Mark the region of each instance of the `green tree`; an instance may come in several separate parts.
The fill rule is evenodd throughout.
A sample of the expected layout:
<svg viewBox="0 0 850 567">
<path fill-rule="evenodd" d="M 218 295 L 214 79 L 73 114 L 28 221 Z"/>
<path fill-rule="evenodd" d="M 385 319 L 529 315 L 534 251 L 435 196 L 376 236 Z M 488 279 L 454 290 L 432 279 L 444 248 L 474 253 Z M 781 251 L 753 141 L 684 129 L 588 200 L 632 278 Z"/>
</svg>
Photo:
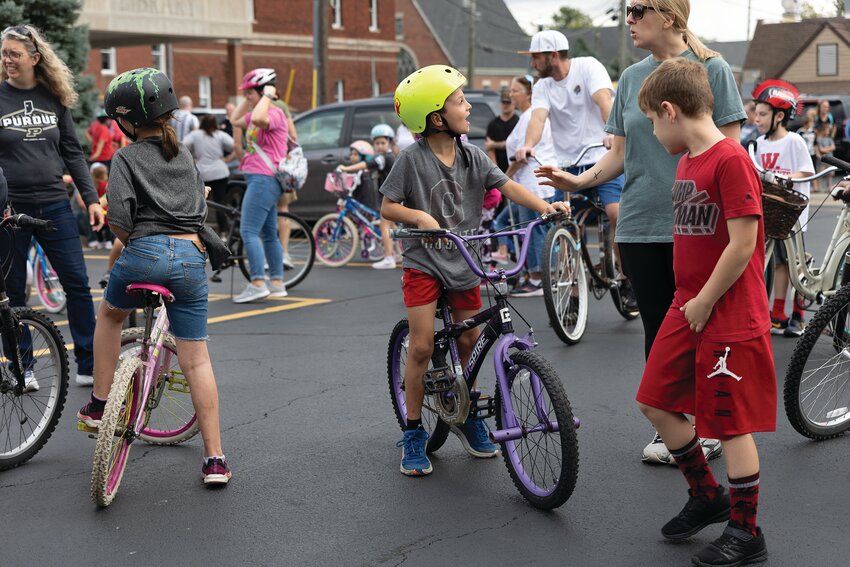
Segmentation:
<svg viewBox="0 0 850 567">
<path fill-rule="evenodd" d="M 844 0 L 834 0 L 835 14 L 836 17 L 844 17 L 845 4 Z"/>
<path fill-rule="evenodd" d="M 552 23 L 550 27 L 553 29 L 572 29 L 593 27 L 592 19 L 585 13 L 578 9 L 567 6 L 562 6 L 552 17 Z"/>
<path fill-rule="evenodd" d="M 94 78 L 83 74 L 87 65 L 90 47 L 87 26 L 76 25 L 82 6 L 82 0 L 0 0 L 0 30 L 12 25 L 29 24 L 40 30 L 60 58 L 67 64 L 76 80 L 75 87 L 79 95 L 79 102 L 72 111 L 81 142 L 86 143 L 82 133 L 95 114 L 97 105 L 97 93 L 94 87 Z"/>
</svg>

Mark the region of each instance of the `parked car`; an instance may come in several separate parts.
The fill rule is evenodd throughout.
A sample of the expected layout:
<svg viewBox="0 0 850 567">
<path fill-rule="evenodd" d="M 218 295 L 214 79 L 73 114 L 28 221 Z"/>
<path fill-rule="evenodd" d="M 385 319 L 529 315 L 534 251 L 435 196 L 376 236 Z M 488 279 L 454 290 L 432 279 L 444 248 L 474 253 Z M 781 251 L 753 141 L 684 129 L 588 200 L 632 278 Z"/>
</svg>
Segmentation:
<svg viewBox="0 0 850 567">
<path fill-rule="evenodd" d="M 324 181 L 327 174 L 349 159 L 349 144 L 358 139 L 368 140 L 373 126 L 379 123 L 387 123 L 395 129 L 401 123 L 394 110 L 392 94 L 376 97 L 329 104 L 302 113 L 294 117 L 299 142 L 309 163 L 309 174 L 305 185 L 299 192 L 299 199 L 291 206 L 292 212 L 312 222 L 336 207 L 336 198 L 324 190 Z M 466 98 L 471 104 L 469 141 L 483 148 L 487 125 L 499 112 L 499 94 L 493 91 L 465 91 Z M 236 207 L 240 202 L 245 186 L 241 173 L 236 172 L 231 177 L 227 201 Z"/>
</svg>

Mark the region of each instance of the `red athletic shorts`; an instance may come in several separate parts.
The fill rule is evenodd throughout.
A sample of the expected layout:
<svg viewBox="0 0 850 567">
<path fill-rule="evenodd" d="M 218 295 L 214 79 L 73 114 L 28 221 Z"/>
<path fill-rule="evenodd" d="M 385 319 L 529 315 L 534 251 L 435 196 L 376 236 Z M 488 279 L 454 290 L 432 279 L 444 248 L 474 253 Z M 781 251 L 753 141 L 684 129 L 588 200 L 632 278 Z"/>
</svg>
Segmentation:
<svg viewBox="0 0 850 567">
<path fill-rule="evenodd" d="M 406 307 L 415 307 L 429 304 L 438 300 L 443 291 L 441 284 L 437 279 L 430 275 L 418 270 L 406 267 L 403 271 L 403 285 L 404 303 Z M 447 295 L 449 306 L 456 310 L 478 310 L 482 308 L 482 303 L 479 285 L 467 290 L 448 290 Z"/>
<path fill-rule="evenodd" d="M 776 431 L 777 391 L 771 341 L 769 331 L 760 337 L 744 341 L 726 343 L 704 340 L 701 335 L 690 330 L 687 321 L 667 314 L 652 347 L 636 398 L 638 402 L 667 411 L 694 415 L 698 436 L 724 440 L 740 435 L 761 431 Z"/>
</svg>

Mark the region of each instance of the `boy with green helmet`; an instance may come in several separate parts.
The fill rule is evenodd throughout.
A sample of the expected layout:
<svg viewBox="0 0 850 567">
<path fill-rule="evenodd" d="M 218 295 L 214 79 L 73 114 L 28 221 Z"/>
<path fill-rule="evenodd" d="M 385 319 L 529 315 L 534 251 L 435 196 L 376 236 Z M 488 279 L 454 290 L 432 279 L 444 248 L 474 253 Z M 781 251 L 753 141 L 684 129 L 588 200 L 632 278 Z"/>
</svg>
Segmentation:
<svg viewBox="0 0 850 567">
<path fill-rule="evenodd" d="M 459 234 L 476 234 L 479 228 L 485 192 L 495 187 L 513 201 L 542 213 L 569 210 L 564 202 L 548 203 L 506 177 L 481 149 L 459 139 L 470 130 L 468 119 L 471 107 L 461 89 L 467 79 L 456 70 L 445 65 L 433 65 L 418 70 L 403 80 L 396 89 L 394 100 L 396 113 L 411 132 L 422 134 L 422 138 L 402 151 L 380 190 L 382 197 L 381 215 L 388 220 L 423 229 L 448 228 Z M 433 351 L 434 317 L 437 301 L 445 288 L 448 302 L 459 320 L 472 316 L 481 309 L 480 283 L 454 246 L 439 242 L 408 241 L 403 254 L 403 292 L 410 328 L 410 341 L 405 369 L 405 399 L 407 422 L 403 438 L 397 445 L 402 447 L 401 473 L 411 476 L 428 475 L 433 469 L 424 451 L 429 435 L 421 425 L 421 410 L 424 398 L 423 376 Z M 487 458 L 498 455 L 498 447 L 489 440 L 487 425 L 481 420 L 469 420 L 463 426 L 451 428 L 468 452 L 475 457 Z M 462 364 L 466 364 L 479 331 L 473 328 L 460 336 L 458 342 Z"/>
</svg>

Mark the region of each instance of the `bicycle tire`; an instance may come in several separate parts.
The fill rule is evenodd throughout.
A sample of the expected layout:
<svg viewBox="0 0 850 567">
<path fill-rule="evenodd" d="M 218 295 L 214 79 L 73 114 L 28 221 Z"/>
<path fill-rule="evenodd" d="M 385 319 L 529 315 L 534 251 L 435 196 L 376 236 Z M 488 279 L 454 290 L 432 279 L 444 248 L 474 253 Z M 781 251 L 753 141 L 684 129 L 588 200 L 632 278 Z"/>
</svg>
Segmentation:
<svg viewBox="0 0 850 567">
<path fill-rule="evenodd" d="M 542 284 L 545 304 L 550 324 L 560 340 L 569 345 L 577 344 L 583 336 L 587 325 L 589 297 L 587 275 L 579 249 L 569 230 L 563 226 L 556 226 L 549 230 L 544 240 L 541 266 L 550 266 L 542 271 Z"/>
<path fill-rule="evenodd" d="M 403 432 L 406 428 L 407 418 L 403 385 L 404 381 L 404 370 L 407 352 L 407 341 L 409 334 L 409 323 L 406 318 L 397 323 L 391 334 L 388 352 L 388 375 L 390 394 L 393 407 L 399 425 Z M 429 396 L 426 396 L 421 415 L 423 426 L 430 435 L 426 446 L 426 453 L 436 452 L 445 442 L 450 432 L 450 426 L 439 418 L 435 412 L 427 408 Z"/>
<path fill-rule="evenodd" d="M 289 254 L 295 268 L 284 270 L 283 282 L 286 289 L 292 289 L 305 279 L 311 270 L 315 261 L 316 253 L 315 243 L 312 232 L 305 221 L 292 213 L 279 211 L 276 216 L 290 220 L 290 235 L 288 248 Z M 251 281 L 250 268 L 247 256 L 244 252 L 244 241 L 241 237 L 237 242 L 236 248 L 239 268 L 246 280 Z"/>
<path fill-rule="evenodd" d="M 629 299 L 636 299 L 633 288 L 628 280 L 620 280 L 616 288 L 612 289 L 611 296 L 616 310 L 625 320 L 630 321 L 635 319 L 639 316 L 639 312 L 638 308 L 632 309 L 627 308 Z"/>
<path fill-rule="evenodd" d="M 324 264 L 334 268 L 343 266 L 351 260 L 359 248 L 359 233 L 353 222 L 347 217 L 343 217 L 343 226 L 334 238 L 339 221 L 339 213 L 330 213 L 320 218 L 314 225 L 313 232 L 318 259 Z"/>
<path fill-rule="evenodd" d="M 188 387 L 177 362 L 176 341 L 172 333 L 167 333 L 163 342 L 164 351 L 169 351 L 171 363 L 168 370 L 161 369 L 157 379 L 157 388 L 163 389 L 156 406 L 152 408 L 151 413 L 139 437 L 150 444 L 159 445 L 174 445 L 182 443 L 197 435 L 200 429 Z M 121 334 L 121 352 L 120 361 L 136 354 L 138 349 L 132 347 L 140 342 L 144 334 L 144 328 L 137 327 L 124 330 Z M 160 351 L 160 358 L 165 352 Z"/>
<path fill-rule="evenodd" d="M 53 322 L 43 314 L 28 308 L 12 308 L 19 329 L 27 326 L 31 338 L 29 348 L 21 353 L 23 358 L 28 355 L 33 357 L 33 366 L 39 385 L 38 391 L 26 392 L 18 398 L 13 392 L 0 394 L 0 471 L 16 467 L 26 462 L 41 450 L 53 433 L 60 418 L 66 401 L 69 373 L 67 353 L 62 335 Z M 6 380 L 12 377 L 8 365 L 4 363 L 0 367 L 0 378 Z M 0 346 L 4 358 L 8 361 L 10 353 L 6 352 L 6 341 L 1 341 Z M 33 427 L 26 427 L 36 414 L 40 417 Z M 36 339 L 36 333 L 43 338 Z M 45 372 L 52 369 L 52 374 Z M 16 431 L 11 430 L 13 424 Z"/>
<path fill-rule="evenodd" d="M 97 507 L 105 507 L 111 504 L 116 495 L 124 474 L 133 440 L 133 431 L 130 425 L 135 422 L 139 412 L 144 410 L 147 400 L 139 399 L 140 376 L 143 370 L 142 361 L 135 356 L 124 360 L 119 366 L 107 399 L 97 437 L 91 481 L 91 496 Z"/>
<path fill-rule="evenodd" d="M 46 259 L 48 272 L 46 280 L 44 271 L 41 266 L 41 262 L 37 262 L 37 266 L 35 272 L 35 284 L 38 297 L 47 312 L 54 314 L 61 312 L 66 306 L 67 299 L 63 289 L 59 282 L 58 277 L 55 271 Z"/>
<path fill-rule="evenodd" d="M 379 261 L 384 258 L 384 251 L 381 239 L 372 235 L 367 229 L 362 228 L 362 233 L 360 237 L 361 241 L 361 257 L 371 262 Z"/>
<path fill-rule="evenodd" d="M 817 440 L 824 440 L 839 436 L 850 429 L 850 329 L 847 324 L 850 319 L 850 286 L 845 286 L 821 306 L 809 323 L 795 346 L 786 373 L 784 388 L 784 402 L 785 412 L 793 428 L 803 436 Z M 818 374 L 825 369 L 825 375 Z"/>
<path fill-rule="evenodd" d="M 564 504 L 571 496 L 575 487 L 579 465 L 578 444 L 575 425 L 569 402 L 560 380 L 552 366 L 539 354 L 529 351 L 519 351 L 511 354 L 509 367 L 507 369 L 510 394 L 519 426 L 529 429 L 540 423 L 533 400 L 534 376 L 538 379 L 541 393 L 545 392 L 549 399 L 547 417 L 559 424 L 559 431 L 530 433 L 516 440 L 500 443 L 505 464 L 518 491 L 535 507 L 541 509 L 554 509 Z M 497 404 L 496 423 L 499 430 L 505 422 L 505 406 L 502 400 L 503 393 L 497 388 Z M 522 389 L 531 392 L 531 403 L 521 401 L 515 393 Z M 548 462 L 557 450 L 560 454 L 559 462 L 553 464 Z M 529 468 L 528 462 L 538 458 L 547 459 L 542 466 L 533 461 Z M 545 447 L 542 451 L 537 437 L 545 441 Z M 529 421 L 524 420 L 527 414 Z"/>
</svg>

